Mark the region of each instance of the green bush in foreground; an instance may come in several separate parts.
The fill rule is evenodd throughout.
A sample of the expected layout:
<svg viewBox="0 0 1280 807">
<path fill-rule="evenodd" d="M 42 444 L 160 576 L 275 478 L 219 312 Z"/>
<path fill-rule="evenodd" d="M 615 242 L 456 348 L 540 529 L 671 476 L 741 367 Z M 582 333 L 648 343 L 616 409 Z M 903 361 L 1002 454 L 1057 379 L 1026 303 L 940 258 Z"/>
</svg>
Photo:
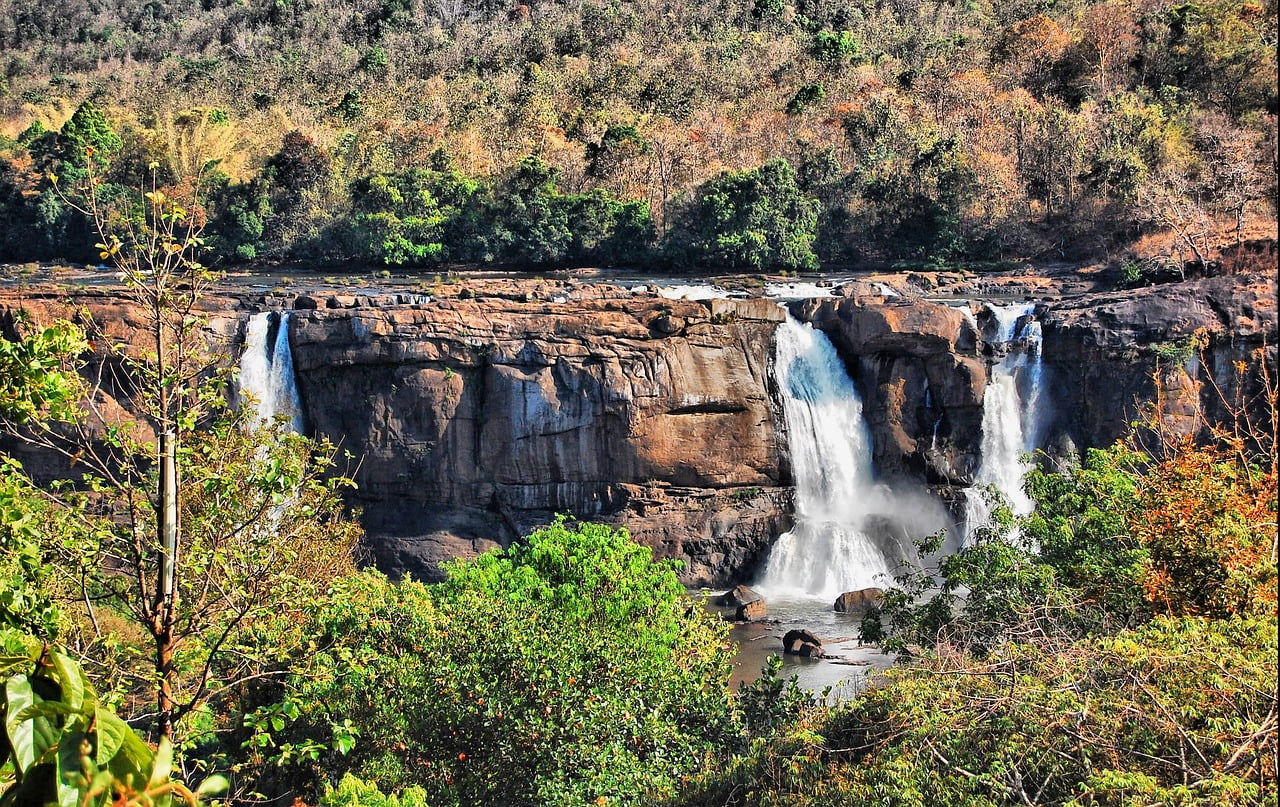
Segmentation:
<svg viewBox="0 0 1280 807">
<path fill-rule="evenodd" d="M 196 806 L 199 796 L 219 792 L 227 784 L 222 777 L 212 776 L 194 793 L 170 777 L 174 747 L 165 739 L 157 751 L 146 744 L 120 717 L 102 705 L 80 666 L 72 658 L 31 637 L 10 629 L 0 630 L 0 676 L 5 680 L 0 702 L 3 733 L 0 737 L 0 807 L 51 805 L 58 807 L 165 807 L 179 803 Z"/>
<path fill-rule="evenodd" d="M 891 672 L 882 684 L 782 740 L 760 746 L 677 801 L 685 805 L 839 805 L 863 803 L 909 807 L 932 805 L 1226 805 L 1276 804 L 1276 745 L 1274 724 L 1277 636 L 1275 623 L 1264 619 L 1159 618 L 1141 628 L 1056 649 L 1011 645 L 982 663 L 958 654 L 937 655 Z"/>
<path fill-rule="evenodd" d="M 267 758 L 310 750 L 324 774 L 333 777 L 349 771 L 387 794 L 412 784 L 423 787 L 431 804 L 593 804 L 602 796 L 612 803 L 649 804 L 667 795 L 737 737 L 728 682 L 730 659 L 724 626 L 688 599 L 669 564 L 652 562 L 650 550 L 631 542 L 624 531 L 587 523 L 573 528 L 559 520 L 510 549 L 449 565 L 445 583 L 432 587 L 409 581 L 395 584 L 372 572 L 341 581 L 332 599 L 312 612 L 317 651 L 297 666 L 285 700 L 273 713 L 299 715 L 286 735 L 257 735 Z M 350 753 L 317 752 L 319 745 Z M 266 728 L 271 709 L 257 716 Z M 343 741 L 355 731 L 354 747 Z"/>
</svg>

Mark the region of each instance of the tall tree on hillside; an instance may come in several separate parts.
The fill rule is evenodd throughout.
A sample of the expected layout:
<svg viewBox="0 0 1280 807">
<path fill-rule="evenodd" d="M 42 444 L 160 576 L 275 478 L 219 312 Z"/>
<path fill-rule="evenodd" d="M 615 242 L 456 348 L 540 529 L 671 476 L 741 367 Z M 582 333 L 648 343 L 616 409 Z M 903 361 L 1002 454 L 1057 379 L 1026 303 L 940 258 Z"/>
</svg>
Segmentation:
<svg viewBox="0 0 1280 807">
<path fill-rule="evenodd" d="M 135 207 L 111 208 L 99 196 L 91 162 L 84 183 L 77 189 L 100 236 L 99 254 L 119 268 L 138 318 L 137 329 L 103 328 L 84 312 L 75 313 L 96 343 L 96 373 L 75 391 L 76 406 L 53 408 L 41 402 L 0 411 L 14 435 L 65 455 L 75 479 L 44 491 L 50 503 L 69 515 L 74 525 L 44 547 L 60 580 L 57 588 L 79 603 L 75 641 L 83 651 L 91 647 L 107 672 L 118 662 L 123 685 L 152 697 L 154 735 L 172 739 L 180 722 L 230 691 L 239 681 L 264 675 L 280 646 L 268 646 L 253 635 L 255 616 L 289 611 L 348 569 L 358 528 L 344 519 L 339 490 L 346 480 L 331 476 L 334 448 L 293 434 L 281 423 L 253 429 L 246 415 L 228 406 L 226 363 L 211 351 L 200 299 L 214 277 L 200 262 L 202 213 L 197 206 L 179 203 L 154 183 Z M 121 634 L 121 619 L 145 636 L 147 648 L 136 648 Z M 71 338 L 61 359 L 64 370 L 83 365 Z M 18 349 L 6 339 L 3 351 Z"/>
</svg>

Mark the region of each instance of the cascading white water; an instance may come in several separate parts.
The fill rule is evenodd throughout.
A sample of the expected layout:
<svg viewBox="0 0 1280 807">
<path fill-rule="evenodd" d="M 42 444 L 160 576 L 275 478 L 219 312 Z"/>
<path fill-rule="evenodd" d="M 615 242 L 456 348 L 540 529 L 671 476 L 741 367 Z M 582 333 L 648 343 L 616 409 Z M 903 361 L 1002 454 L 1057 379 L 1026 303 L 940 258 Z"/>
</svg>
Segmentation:
<svg viewBox="0 0 1280 807">
<path fill-rule="evenodd" d="M 789 318 L 777 330 L 775 361 L 776 378 L 781 394 L 796 485 L 795 527 L 778 539 L 772 549 L 759 588 L 769 596 L 833 598 L 846 591 L 883 584 L 892 567 L 883 545 L 867 531 L 868 517 L 882 511 L 888 491 L 874 482 L 871 458 L 871 439 L 863 417 L 860 398 L 832 344 L 823 333 Z"/>
<path fill-rule="evenodd" d="M 1039 447 L 1042 407 L 1041 403 L 1042 369 L 1041 357 L 1042 335 L 1040 322 L 1029 318 L 1035 308 L 1033 304 L 1006 306 L 988 305 L 993 324 L 990 341 L 1010 349 L 999 362 L 994 365 L 984 394 L 981 451 L 981 460 L 975 476 L 975 486 L 966 497 L 965 518 L 965 540 L 990 519 L 991 510 L 980 489 L 992 485 L 1003 495 L 1015 515 L 1027 515 L 1035 505 L 1023 488 L 1023 479 L 1032 466 L 1022 458 Z"/>
<path fill-rule="evenodd" d="M 279 415 L 287 416 L 292 430 L 301 433 L 303 429 L 302 411 L 294 375 L 292 355 L 288 335 L 288 312 L 279 312 L 273 334 L 272 311 L 253 314 L 247 325 L 245 346 L 240 360 L 239 389 L 242 404 L 252 397 L 255 409 L 254 425 L 263 425 Z"/>
</svg>

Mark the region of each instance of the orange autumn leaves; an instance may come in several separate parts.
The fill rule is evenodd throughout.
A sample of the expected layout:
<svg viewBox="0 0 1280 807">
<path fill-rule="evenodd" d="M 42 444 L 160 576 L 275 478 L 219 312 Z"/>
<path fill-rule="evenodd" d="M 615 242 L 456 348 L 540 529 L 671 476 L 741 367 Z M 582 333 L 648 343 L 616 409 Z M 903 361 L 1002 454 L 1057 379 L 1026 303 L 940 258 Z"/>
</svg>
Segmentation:
<svg viewBox="0 0 1280 807">
<path fill-rule="evenodd" d="M 1231 415 L 1226 424 L 1207 427 L 1209 442 L 1156 428 L 1161 445 L 1156 457 L 1139 473 L 1138 506 L 1127 519 L 1131 537 L 1148 551 L 1143 589 L 1147 600 L 1170 615 L 1197 615 L 1213 617 L 1277 614 L 1277 498 L 1276 415 L 1277 385 L 1263 350 L 1255 357 L 1261 390 L 1253 408 L 1228 401 L 1210 377 L 1210 381 Z M 1238 361 L 1235 367 L 1238 382 L 1250 368 Z"/>
<path fill-rule="evenodd" d="M 1196 447 L 1188 437 L 1165 459 L 1146 469 L 1138 493 L 1140 504 L 1128 524 L 1132 537 L 1150 553 L 1143 587 L 1146 598 L 1172 615 L 1216 616 L 1277 613 L 1276 560 L 1276 469 L 1274 457 L 1264 466 L 1243 463 L 1239 455 L 1222 448 Z"/>
</svg>

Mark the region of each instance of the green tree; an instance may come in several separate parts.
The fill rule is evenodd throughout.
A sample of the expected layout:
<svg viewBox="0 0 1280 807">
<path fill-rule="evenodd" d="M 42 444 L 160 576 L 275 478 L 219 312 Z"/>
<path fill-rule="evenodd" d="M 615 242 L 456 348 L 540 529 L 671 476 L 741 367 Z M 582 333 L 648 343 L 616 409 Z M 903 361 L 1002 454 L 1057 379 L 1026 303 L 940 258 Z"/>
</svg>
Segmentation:
<svg viewBox="0 0 1280 807">
<path fill-rule="evenodd" d="M 504 244 L 503 254 L 510 259 L 524 264 L 543 265 L 564 262 L 574 238 L 567 209 L 557 188 L 558 172 L 537 156 L 529 156 L 521 160 L 504 184 L 502 199 L 497 211 L 499 225 L 508 236 L 500 239 Z"/>
<path fill-rule="evenodd" d="M 254 430 L 249 413 L 229 407 L 228 376 L 207 341 L 200 295 L 213 276 L 198 262 L 201 213 L 154 188 L 145 194 L 142 211 L 110 209 L 100 202 L 91 165 L 81 192 L 102 239 L 98 247 L 122 272 L 141 328 L 122 337 L 89 324 L 100 362 L 109 361 L 119 370 L 106 385 L 91 385 L 60 369 L 80 366 L 82 342 L 51 327 L 16 343 L 0 340 L 0 358 L 57 352 L 46 364 L 22 366 L 36 384 L 16 378 L 23 395 L 0 394 L 6 424 L 14 436 L 66 456 L 74 478 L 44 491 L 46 500 L 74 521 L 74 526 L 44 538 L 42 549 L 60 590 L 77 603 L 68 642 L 100 664 L 93 670 L 103 680 L 155 701 L 154 731 L 160 739 L 176 740 L 177 724 L 230 693 L 238 681 L 263 674 L 282 648 L 256 644 L 252 624 L 265 614 L 293 610 L 349 568 L 357 528 L 344 519 L 339 491 L 347 480 L 333 473 L 334 448 L 291 433 L 281 422 Z M 100 407 L 103 391 L 128 405 L 131 414 L 111 416 Z"/>
<path fill-rule="evenodd" d="M 724 172 L 699 188 L 682 221 L 687 242 L 676 245 L 694 262 L 704 265 L 716 265 L 731 269 L 758 271 L 767 269 L 814 270 L 819 266 L 813 248 L 817 227 L 817 203 L 800 190 L 790 163 L 781 159 L 773 159 L 756 169 L 742 172 Z"/>
<path fill-rule="evenodd" d="M 725 627 L 687 598 L 672 569 L 618 530 L 589 524 L 572 527 L 560 520 L 506 550 L 449 565 L 445 582 L 431 588 L 408 580 L 395 585 L 372 573 L 342 582 L 333 599 L 312 610 L 316 652 L 298 661 L 283 706 L 264 708 L 255 723 L 269 729 L 269 717 L 296 709 L 301 717 L 277 740 L 264 733 L 257 740 L 273 758 L 309 747 L 334 747 L 354 729 L 358 734 L 349 755 L 320 757 L 318 772 L 333 776 L 347 770 L 389 792 L 411 784 L 422 786 L 436 804 L 502 803 L 511 805 L 624 803 L 645 805 L 673 792 L 682 777 L 702 767 L 737 734 L 727 683 L 730 670 Z"/>
</svg>

